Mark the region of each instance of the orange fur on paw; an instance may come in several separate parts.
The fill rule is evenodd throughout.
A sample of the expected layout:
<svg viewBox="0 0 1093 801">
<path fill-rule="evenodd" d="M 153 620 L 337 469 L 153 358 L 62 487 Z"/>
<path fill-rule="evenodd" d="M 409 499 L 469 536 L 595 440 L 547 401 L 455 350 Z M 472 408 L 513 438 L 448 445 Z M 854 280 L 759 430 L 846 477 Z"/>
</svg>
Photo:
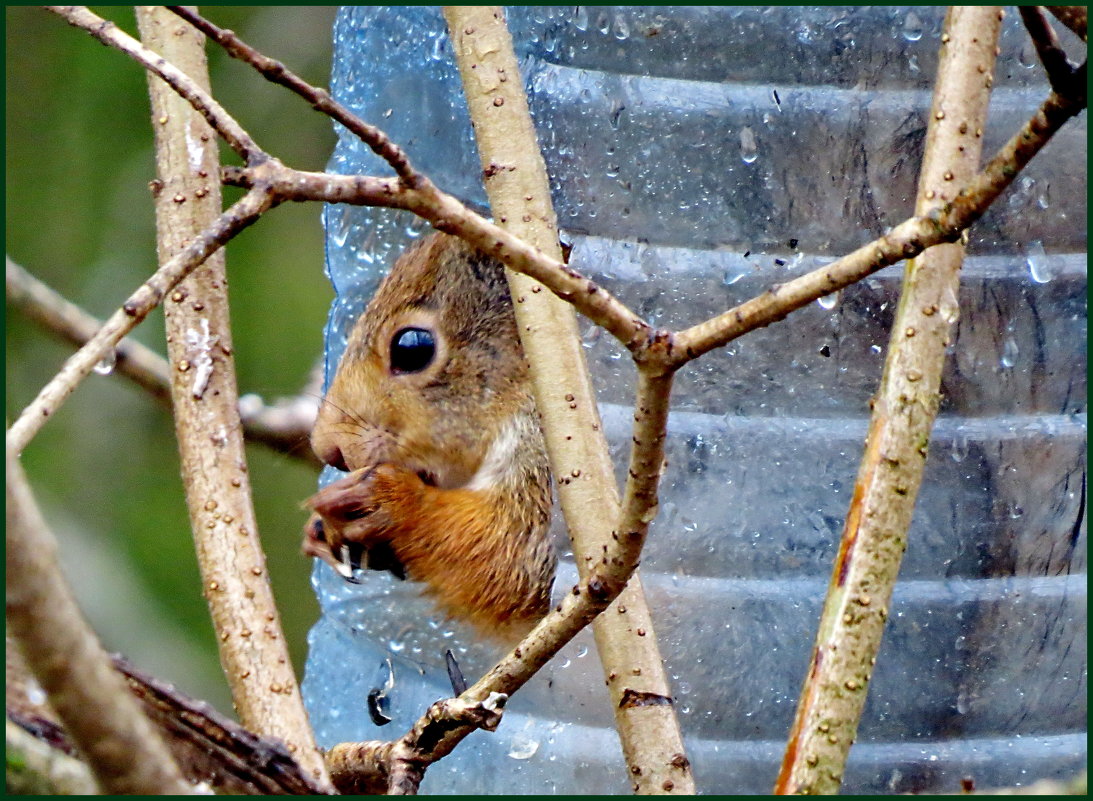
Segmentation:
<svg viewBox="0 0 1093 801">
<path fill-rule="evenodd" d="M 448 615 L 470 621 L 478 630 L 495 639 L 510 641 L 525 633 L 548 610 L 553 555 L 530 550 L 528 544 L 544 540 L 531 535 L 530 527 L 542 522 L 531 520 L 501 492 L 463 488 L 445 489 L 425 484 L 416 473 L 388 463 L 352 473 L 315 494 L 305 504 L 316 513 L 305 530 L 305 552 L 334 564 L 343 545 L 373 549 L 385 545 L 410 578 L 425 583 L 425 590 Z"/>
</svg>

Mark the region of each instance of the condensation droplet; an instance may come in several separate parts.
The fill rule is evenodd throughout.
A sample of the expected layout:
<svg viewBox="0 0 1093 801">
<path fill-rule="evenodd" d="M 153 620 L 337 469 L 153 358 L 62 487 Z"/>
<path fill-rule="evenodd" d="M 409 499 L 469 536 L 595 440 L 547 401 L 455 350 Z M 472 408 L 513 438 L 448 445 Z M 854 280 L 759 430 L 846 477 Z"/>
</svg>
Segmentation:
<svg viewBox="0 0 1093 801">
<path fill-rule="evenodd" d="M 117 359 L 117 355 L 115 350 L 111 349 L 95 364 L 93 368 L 96 373 L 103 375 L 108 375 L 112 373 L 116 365 Z"/>
<path fill-rule="evenodd" d="M 922 38 L 924 27 L 922 21 L 914 11 L 907 13 L 902 31 L 903 37 L 908 41 L 914 42 Z"/>
<path fill-rule="evenodd" d="M 953 460 L 957 462 L 961 462 L 968 456 L 969 444 L 967 438 L 963 436 L 956 436 L 953 440 L 950 454 Z"/>
<path fill-rule="evenodd" d="M 1004 368 L 1011 368 L 1015 365 L 1019 352 L 1018 347 L 1012 336 L 1006 338 L 1003 344 L 1002 352 L 1000 360 L 1000 365 Z"/>
<path fill-rule="evenodd" d="M 518 760 L 525 760 L 531 758 L 537 751 L 539 747 L 539 742 L 523 733 L 518 733 L 511 739 L 508 757 Z"/>
<path fill-rule="evenodd" d="M 734 266 L 725 271 L 723 277 L 723 285 L 730 286 L 736 283 L 744 277 L 750 270 L 745 266 L 738 267 Z"/>
<path fill-rule="evenodd" d="M 742 161 L 747 164 L 755 162 L 758 156 L 756 136 L 750 127 L 745 126 L 740 133 L 740 152 Z"/>
<path fill-rule="evenodd" d="M 1042 284 L 1050 282 L 1055 276 L 1041 240 L 1034 240 L 1027 245 L 1026 252 L 1026 263 L 1031 278 L 1034 282 Z"/>
</svg>

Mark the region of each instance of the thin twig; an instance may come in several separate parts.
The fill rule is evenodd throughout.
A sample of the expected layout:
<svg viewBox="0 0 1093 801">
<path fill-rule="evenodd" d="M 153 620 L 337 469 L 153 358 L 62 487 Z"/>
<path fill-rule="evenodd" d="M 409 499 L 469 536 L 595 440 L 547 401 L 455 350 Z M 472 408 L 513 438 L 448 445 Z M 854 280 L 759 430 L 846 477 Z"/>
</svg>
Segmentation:
<svg viewBox="0 0 1093 801">
<path fill-rule="evenodd" d="M 68 300 L 7 257 L 6 262 L 6 298 L 9 305 L 17 308 L 45 329 L 77 347 L 85 345 L 103 325 L 102 321 Z M 169 368 L 166 359 L 134 339 L 126 338 L 119 341 L 115 349 L 116 357 L 115 371 L 134 382 L 158 402 L 170 408 Z"/>
<path fill-rule="evenodd" d="M 613 469 L 579 335 L 574 309 L 530 278 L 507 270 L 520 336 L 528 360 L 551 463 L 580 575 L 587 578 L 594 561 L 615 545 L 611 536 L 619 521 L 620 505 Z M 473 125 L 491 211 L 501 226 L 556 260 L 562 259 L 546 170 L 529 111 L 512 42 L 501 7 L 446 7 L 444 11 Z M 597 616 L 592 625 L 630 778 L 637 792 L 694 793 L 694 784 L 671 698 L 671 692 L 639 576 L 634 572 L 613 607 L 623 613 Z M 662 703 L 638 706 L 624 702 L 631 697 L 664 699 Z"/>
<path fill-rule="evenodd" d="M 527 636 L 524 640 L 456 700 L 468 703 L 486 703 L 498 694 L 511 695 L 526 683 L 565 644 L 616 599 L 637 566 L 650 523 L 656 514 L 656 489 L 663 460 L 664 429 L 669 409 L 671 374 L 660 375 L 643 368 L 639 376 L 630 476 L 624 493 L 622 527 L 613 534 L 614 547 L 602 555 L 589 572 Z M 442 758 L 477 727 L 476 721 L 454 721 L 438 716 L 433 708 L 397 744 L 412 736 L 414 742 L 428 742 L 430 762 Z M 391 755 L 377 750 L 392 743 L 369 743 L 338 746 L 345 749 L 362 748 L 355 759 L 351 752 L 328 753 L 332 773 L 344 772 L 347 781 L 358 782 L 361 787 L 384 781 L 375 774 Z M 672 767 L 677 773 L 665 782 L 684 781 L 690 771 L 688 759 L 681 752 Z M 664 705 L 665 699 L 649 698 L 650 705 Z M 648 790 L 654 792 L 671 792 L 663 785 Z"/>
<path fill-rule="evenodd" d="M 199 565 L 223 667 L 241 723 L 255 733 L 281 739 L 302 767 L 323 787 L 330 782 L 306 714 L 271 589 L 253 507 L 238 408 L 224 250 L 219 250 L 176 286 L 165 307 L 169 359 L 172 366 L 172 396 L 182 475 Z M 156 194 L 157 248 L 160 261 L 165 263 L 214 220 L 221 207 L 218 149 L 210 127 L 172 87 L 148 71 L 157 175 L 164 189 Z M 142 39 L 184 69 L 204 89 L 209 83 L 202 35 L 162 7 L 141 6 L 136 15 Z"/>
<path fill-rule="evenodd" d="M 887 266 L 912 257 L 937 244 L 959 240 L 964 230 L 978 220 L 1032 158 L 1068 120 L 1085 108 L 1085 97 L 1064 96 L 1053 92 L 1024 126 L 1002 147 L 988 164 L 958 193 L 953 201 L 926 215 L 913 217 L 896 226 L 889 233 L 834 262 L 772 289 L 718 316 L 675 335 L 674 346 L 668 356 L 668 365 L 679 366 L 754 329 L 776 322 L 818 298 L 850 285 Z"/>
<path fill-rule="evenodd" d="M 406 153 L 389 139 L 384 131 L 365 122 L 331 97 L 327 91 L 308 84 L 281 63 L 262 54 L 244 42 L 232 31 L 218 27 L 191 8 L 182 6 L 168 6 L 167 8 L 189 22 L 222 47 L 229 55 L 250 65 L 268 80 L 283 86 L 302 97 L 316 110 L 327 115 L 357 136 L 392 167 L 401 180 L 409 187 L 417 186 L 422 177 L 412 166 Z"/>
<path fill-rule="evenodd" d="M 120 50 L 152 72 L 158 75 L 191 104 L 225 140 L 233 150 L 243 158 L 248 165 L 254 166 L 261 162 L 266 156 L 246 131 L 223 108 L 208 92 L 196 85 L 192 79 L 161 56 L 146 48 L 111 22 L 96 15 L 85 7 L 45 6 L 46 9 L 60 16 L 73 26 L 83 29 L 103 44 Z"/>
<path fill-rule="evenodd" d="M 53 415 L 75 388 L 112 349 L 163 300 L 171 289 L 235 234 L 253 223 L 274 204 L 268 192 L 260 187 L 251 191 L 218 217 L 216 221 L 176 256 L 165 263 L 139 288 L 125 302 L 84 346 L 69 358 L 61 369 L 43 388 L 34 400 L 27 406 L 7 432 L 7 445 L 19 454 L 49 418 Z"/>
<path fill-rule="evenodd" d="M 934 246 L 908 263 L 881 384 L 876 397 L 866 445 L 806 677 L 775 790 L 779 793 L 837 793 L 865 702 L 885 623 L 926 461 L 927 445 L 940 400 L 941 373 L 958 314 L 959 275 L 965 249 L 960 243 Z M 952 7 L 947 15 L 915 211 L 921 218 L 953 197 L 953 189 L 975 173 L 983 141 L 974 132 L 985 123 L 1002 12 L 998 7 Z"/>
<path fill-rule="evenodd" d="M 360 176 L 338 176 L 298 171 L 279 165 L 263 165 L 259 170 L 230 168 L 223 171 L 224 182 L 249 188 L 265 182 L 280 200 L 297 201 L 317 200 L 358 205 L 374 205 L 411 210 L 439 229 L 456 234 L 497 257 L 511 269 L 533 277 L 614 336 L 642 362 L 655 352 L 662 368 L 670 371 L 748 332 L 781 320 L 793 311 L 939 243 L 956 241 L 967 227 L 974 224 L 1061 126 L 1087 106 L 1085 95 L 1063 95 L 1053 92 L 1019 131 L 1002 147 L 985 167 L 947 205 L 925 217 L 911 217 L 881 237 L 834 262 L 774 288 L 715 317 L 672 335 L 667 347 L 649 350 L 657 332 L 604 288 L 560 262 L 545 255 L 470 210 L 426 180 L 419 189 L 410 190 L 389 179 Z M 1084 84 L 1085 64 L 1073 84 Z"/>
<path fill-rule="evenodd" d="M 452 750 L 462 738 L 442 735 L 456 730 L 466 733 L 479 729 L 494 731 L 501 720 L 501 711 L 507 699 L 505 695 L 495 693 L 478 702 L 455 698 L 435 702 L 404 736 L 393 742 L 377 741 L 338 744 L 327 753 L 329 769 L 336 786 L 343 795 L 378 794 L 407 795 L 416 793 L 427 766 Z"/>
<path fill-rule="evenodd" d="M 1073 92 L 1072 84 L 1075 78 L 1076 70 L 1067 57 L 1047 19 L 1046 15 L 1041 7 L 1031 6 L 1019 6 L 1018 10 L 1037 51 L 1038 56 L 1047 74 L 1050 84 L 1055 91 L 1061 93 Z"/>
<path fill-rule="evenodd" d="M 1083 6 L 1047 6 L 1046 8 L 1061 22 L 1084 41 L 1087 41 L 1087 26 L 1088 8 Z"/>
<path fill-rule="evenodd" d="M 320 462 L 308 446 L 307 439 L 317 414 L 319 389 L 305 389 L 299 396 L 281 399 L 269 405 L 253 393 L 240 399 L 239 409 L 246 439 L 316 466 Z M 102 321 L 69 301 L 7 257 L 6 262 L 7 301 L 50 332 L 78 347 L 85 345 L 103 325 Z M 126 338 L 117 343 L 114 372 L 130 380 L 167 408 L 172 408 L 170 389 L 170 369 L 166 359 L 134 339 Z"/>
<path fill-rule="evenodd" d="M 57 563 L 58 543 L 40 513 L 14 449 L 8 446 L 6 460 L 6 622 L 27 663 L 105 792 L 124 794 L 188 794 L 192 792 L 164 744 L 125 687 L 80 611 Z"/>
<path fill-rule="evenodd" d="M 535 279 L 572 304 L 585 316 L 611 333 L 632 352 L 640 352 L 654 329 L 602 286 L 469 209 L 454 197 L 440 190 L 425 177 L 414 190 L 403 186 L 397 180 L 365 176 L 346 176 L 293 170 L 279 165 L 264 165 L 260 171 L 230 167 L 221 171 L 226 184 L 252 188 L 263 181 L 280 201 L 315 201 L 395 208 L 407 210 L 430 222 L 436 229 L 457 235 L 500 260 L 509 268 Z"/>
</svg>

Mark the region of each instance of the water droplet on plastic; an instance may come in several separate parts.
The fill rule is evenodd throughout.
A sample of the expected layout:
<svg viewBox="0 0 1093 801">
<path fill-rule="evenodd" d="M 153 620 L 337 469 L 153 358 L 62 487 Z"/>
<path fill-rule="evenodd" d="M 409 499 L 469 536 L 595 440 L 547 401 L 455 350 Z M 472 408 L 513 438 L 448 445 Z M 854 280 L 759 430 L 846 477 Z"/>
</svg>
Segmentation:
<svg viewBox="0 0 1093 801">
<path fill-rule="evenodd" d="M 1019 352 L 1018 347 L 1015 341 L 1012 337 L 1007 337 L 1004 343 L 1000 360 L 1000 365 L 1004 368 L 1012 368 L 1016 363 Z"/>
<path fill-rule="evenodd" d="M 1031 279 L 1035 282 L 1042 284 L 1050 282 L 1055 276 L 1041 240 L 1034 240 L 1027 245 L 1026 252 L 1026 262 Z"/>
<path fill-rule="evenodd" d="M 968 456 L 969 444 L 967 438 L 963 436 L 956 436 L 953 440 L 950 454 L 953 460 L 957 462 L 961 462 Z"/>
<path fill-rule="evenodd" d="M 827 310 L 834 309 L 838 304 L 841 298 L 841 291 L 836 291 L 836 292 L 823 296 L 817 299 L 817 304 Z"/>
<path fill-rule="evenodd" d="M 756 138 L 754 133 L 750 127 L 744 127 L 740 133 L 740 150 L 741 158 L 745 164 L 750 164 L 756 161 L 758 155 Z"/>
<path fill-rule="evenodd" d="M 587 30 L 589 22 L 587 6 L 576 6 L 576 12 L 573 18 L 573 26 L 579 31 L 583 32 Z"/>
<path fill-rule="evenodd" d="M 539 742 L 523 733 L 518 733 L 512 739 L 510 743 L 510 748 L 508 752 L 508 757 L 518 760 L 525 760 L 531 758 L 537 751 L 539 747 Z"/>
<path fill-rule="evenodd" d="M 908 41 L 914 42 L 920 40 L 923 34 L 923 24 L 921 20 L 912 10 L 906 16 L 902 32 L 904 38 Z"/>
<path fill-rule="evenodd" d="M 111 349 L 95 364 L 93 368 L 95 372 L 101 375 L 108 375 L 112 373 L 116 365 L 117 359 L 117 355 L 115 350 Z"/>
</svg>

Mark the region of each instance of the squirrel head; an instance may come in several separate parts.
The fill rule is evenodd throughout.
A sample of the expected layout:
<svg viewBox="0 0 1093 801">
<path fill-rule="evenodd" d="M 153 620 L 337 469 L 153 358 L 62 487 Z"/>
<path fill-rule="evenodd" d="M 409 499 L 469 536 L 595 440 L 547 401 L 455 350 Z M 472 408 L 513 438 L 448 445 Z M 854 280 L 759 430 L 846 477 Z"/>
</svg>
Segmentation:
<svg viewBox="0 0 1093 801">
<path fill-rule="evenodd" d="M 341 469 L 356 470 L 383 462 L 396 463 L 419 473 L 426 482 L 442 488 L 460 487 L 472 479 L 484 461 L 490 444 L 529 400 L 527 367 L 519 342 L 508 288 L 501 263 L 451 235 L 436 233 L 421 240 L 402 255 L 353 328 L 336 374 L 323 403 L 312 436 L 312 447 L 322 460 Z"/>
</svg>

